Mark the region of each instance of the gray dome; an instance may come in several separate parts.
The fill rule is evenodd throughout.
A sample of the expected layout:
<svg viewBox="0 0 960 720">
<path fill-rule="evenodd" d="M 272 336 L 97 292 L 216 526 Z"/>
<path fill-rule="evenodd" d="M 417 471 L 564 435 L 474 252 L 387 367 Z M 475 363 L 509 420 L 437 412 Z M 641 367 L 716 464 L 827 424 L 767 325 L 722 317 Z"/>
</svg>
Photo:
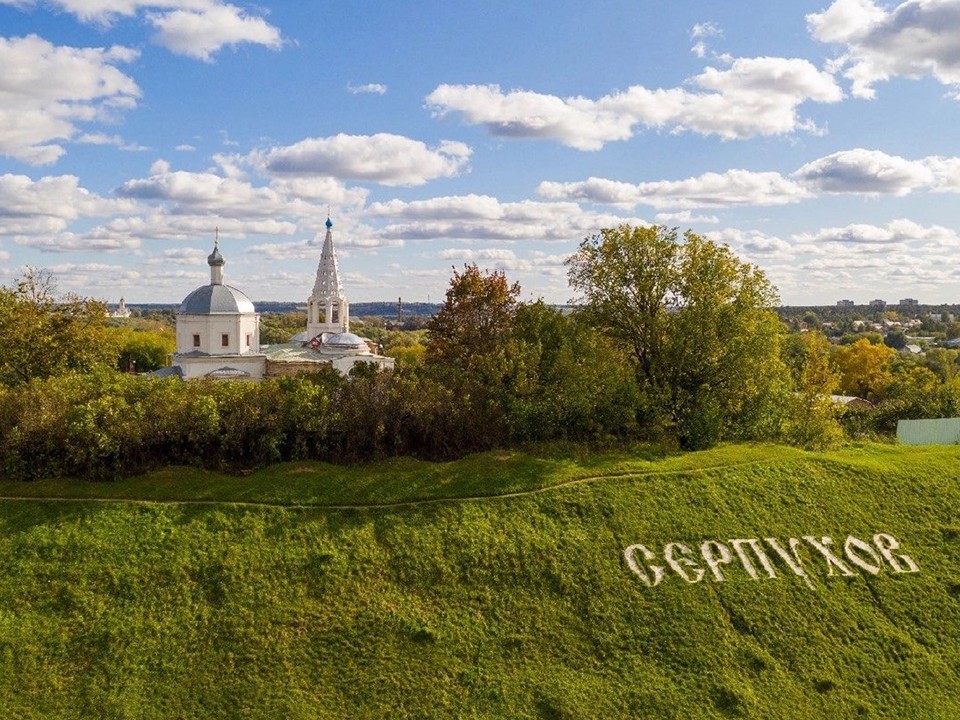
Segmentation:
<svg viewBox="0 0 960 720">
<path fill-rule="evenodd" d="M 340 333 L 324 333 L 321 346 L 335 348 L 367 349 L 367 345 L 365 341 L 357 335 L 347 332 Z"/>
<path fill-rule="evenodd" d="M 212 253 L 208 256 L 208 263 L 211 267 L 216 266 L 221 266 L 225 265 L 225 260 L 220 252 L 218 247 L 218 243 L 215 243 L 214 249 Z"/>
<path fill-rule="evenodd" d="M 219 314 L 255 313 L 254 305 L 243 292 L 230 286 L 218 284 L 211 284 L 196 289 L 183 300 L 178 312 L 182 314 L 200 315 Z"/>
</svg>

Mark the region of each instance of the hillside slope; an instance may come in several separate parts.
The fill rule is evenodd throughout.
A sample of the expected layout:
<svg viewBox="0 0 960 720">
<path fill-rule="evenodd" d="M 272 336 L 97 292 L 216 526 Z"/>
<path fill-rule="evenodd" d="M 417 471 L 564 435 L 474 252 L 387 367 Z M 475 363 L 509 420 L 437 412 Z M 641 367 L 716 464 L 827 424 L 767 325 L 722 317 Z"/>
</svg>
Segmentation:
<svg viewBox="0 0 960 720">
<path fill-rule="evenodd" d="M 315 465 L 282 466 L 242 480 L 178 469 L 118 484 L 44 483 L 0 486 L 4 496 L 44 495 L 62 498 L 0 500 L 0 716 L 19 718 L 729 718 L 960 718 L 960 449 L 866 446 L 823 455 L 748 445 L 656 460 L 622 454 L 569 460 L 491 454 L 438 466 L 408 460 L 353 470 Z M 834 564 L 806 537 L 833 539 Z M 68 499 L 72 495 L 139 499 L 138 503 Z M 780 546 L 807 577 L 799 576 L 766 538 Z M 674 561 L 677 571 L 663 557 L 671 542 Z"/>
</svg>

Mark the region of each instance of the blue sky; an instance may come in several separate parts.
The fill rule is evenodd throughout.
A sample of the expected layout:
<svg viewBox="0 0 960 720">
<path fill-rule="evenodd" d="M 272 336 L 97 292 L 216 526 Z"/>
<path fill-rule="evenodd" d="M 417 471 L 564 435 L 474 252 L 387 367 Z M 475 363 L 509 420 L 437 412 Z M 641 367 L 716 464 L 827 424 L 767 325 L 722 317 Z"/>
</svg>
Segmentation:
<svg viewBox="0 0 960 720">
<path fill-rule="evenodd" d="M 349 300 L 441 300 L 453 267 L 468 262 L 505 270 L 527 297 L 562 303 L 572 298 L 563 263 L 584 237 L 623 222 L 687 227 L 723 243 L 767 272 L 786 304 L 831 304 L 841 298 L 960 302 L 960 0 L 739 2 L 301 2 L 228 3 L 217 0 L 0 0 L 0 277 L 9 283 L 26 265 L 51 269 L 61 290 L 117 302 L 176 302 L 209 278 L 205 260 L 219 227 L 227 280 L 256 300 L 306 300 L 318 260 L 329 206 Z"/>
</svg>

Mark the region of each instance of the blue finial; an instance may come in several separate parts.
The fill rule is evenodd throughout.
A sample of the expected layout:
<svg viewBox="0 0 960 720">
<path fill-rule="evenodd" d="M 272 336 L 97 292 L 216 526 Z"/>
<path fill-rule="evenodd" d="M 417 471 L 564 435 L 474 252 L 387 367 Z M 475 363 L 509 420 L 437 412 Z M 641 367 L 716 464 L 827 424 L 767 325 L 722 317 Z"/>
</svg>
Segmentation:
<svg viewBox="0 0 960 720">
<path fill-rule="evenodd" d="M 330 218 L 328 217 L 325 224 L 328 229 L 331 229 L 333 225 L 333 224 Z"/>
</svg>

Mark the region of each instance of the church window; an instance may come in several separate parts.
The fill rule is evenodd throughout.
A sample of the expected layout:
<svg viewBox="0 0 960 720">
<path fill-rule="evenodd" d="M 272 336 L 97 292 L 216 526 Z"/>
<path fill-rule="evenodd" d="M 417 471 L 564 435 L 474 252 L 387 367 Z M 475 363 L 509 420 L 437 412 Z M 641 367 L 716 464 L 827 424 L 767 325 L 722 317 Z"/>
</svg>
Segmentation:
<svg viewBox="0 0 960 720">
<path fill-rule="evenodd" d="M 193 347 L 198 348 L 199 348 L 201 343 L 200 340 L 200 335 L 198 334 L 194 334 L 193 337 Z"/>
<path fill-rule="evenodd" d="M 246 347 L 250 348 L 252 345 L 252 336 L 250 333 L 246 334 Z"/>
<path fill-rule="evenodd" d="M 339 321 L 339 308 L 337 307 L 333 307 L 332 310 L 331 315 L 332 313 L 332 318 L 331 322 L 335 323 Z"/>
<path fill-rule="evenodd" d="M 224 348 L 229 346 L 229 334 L 225 333 L 221 335 L 221 344 Z"/>
</svg>

